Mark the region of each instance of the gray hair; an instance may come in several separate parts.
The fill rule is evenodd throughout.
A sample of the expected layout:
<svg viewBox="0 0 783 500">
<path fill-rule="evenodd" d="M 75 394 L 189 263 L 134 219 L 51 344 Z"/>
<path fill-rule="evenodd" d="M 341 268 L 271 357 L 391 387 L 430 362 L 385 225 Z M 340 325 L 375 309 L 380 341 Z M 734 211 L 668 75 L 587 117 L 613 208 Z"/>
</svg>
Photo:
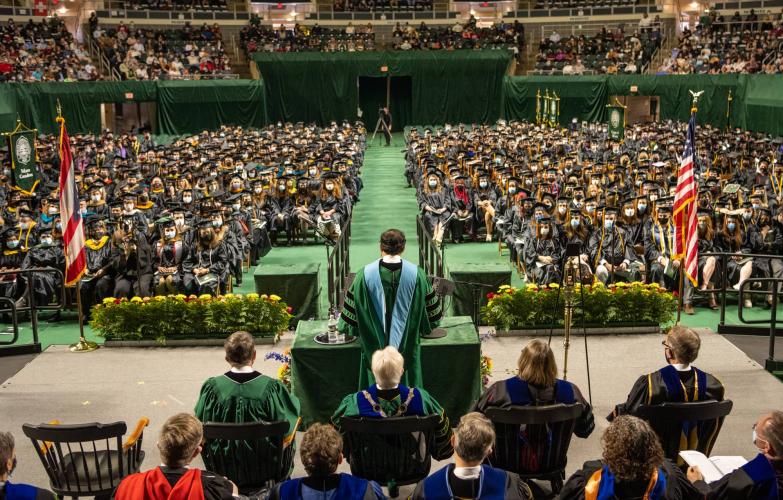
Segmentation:
<svg viewBox="0 0 783 500">
<path fill-rule="evenodd" d="M 371 365 L 371 369 L 376 382 L 380 388 L 387 389 L 399 384 L 404 370 L 404 360 L 402 356 L 394 346 L 388 346 L 383 349 L 375 351 L 372 356 Z"/>
<path fill-rule="evenodd" d="M 760 437 L 768 442 L 772 450 L 772 455 L 777 459 L 783 459 L 783 411 L 773 411 L 763 428 L 759 430 Z"/>
</svg>

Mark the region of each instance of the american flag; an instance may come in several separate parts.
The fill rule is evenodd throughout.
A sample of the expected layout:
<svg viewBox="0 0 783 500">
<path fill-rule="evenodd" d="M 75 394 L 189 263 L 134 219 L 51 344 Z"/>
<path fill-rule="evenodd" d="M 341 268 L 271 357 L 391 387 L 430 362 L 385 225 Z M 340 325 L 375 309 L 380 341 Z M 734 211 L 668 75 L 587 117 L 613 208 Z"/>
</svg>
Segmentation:
<svg viewBox="0 0 783 500">
<path fill-rule="evenodd" d="M 79 197 L 75 179 L 74 165 L 70 145 L 69 137 L 66 130 L 65 121 L 61 116 L 57 120 L 60 124 L 59 152 L 60 158 L 60 174 L 59 179 L 60 201 L 60 208 L 66 264 L 65 283 L 68 287 L 79 281 L 86 271 L 85 242 L 83 223 L 79 207 Z"/>
<path fill-rule="evenodd" d="M 674 216 L 675 232 L 674 252 L 673 259 L 685 258 L 684 271 L 695 287 L 697 282 L 698 243 L 697 220 L 697 208 L 696 204 L 697 186 L 694 175 L 695 165 L 695 145 L 696 111 L 695 106 L 691 112 L 691 116 L 688 125 L 685 145 L 679 169 L 673 212 Z"/>
</svg>

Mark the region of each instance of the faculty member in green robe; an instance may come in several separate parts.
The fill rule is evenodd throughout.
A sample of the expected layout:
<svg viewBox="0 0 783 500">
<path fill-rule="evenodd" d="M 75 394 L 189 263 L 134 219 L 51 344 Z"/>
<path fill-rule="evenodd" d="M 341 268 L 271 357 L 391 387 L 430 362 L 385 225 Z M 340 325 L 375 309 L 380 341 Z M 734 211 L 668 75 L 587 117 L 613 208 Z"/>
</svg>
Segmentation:
<svg viewBox="0 0 783 500">
<path fill-rule="evenodd" d="M 345 297 L 345 302 L 338 327 L 340 331 L 351 336 L 358 336 L 362 350 L 358 388 L 362 390 L 372 385 L 374 381 L 371 371 L 371 357 L 374 352 L 390 345 L 394 347 L 403 355 L 405 362 L 402 383 L 410 387 L 423 387 L 420 352 L 420 337 L 429 334 L 437 325 L 442 316 L 442 307 L 440 299 L 430 285 L 424 272 L 414 264 L 401 258 L 406 243 L 405 234 L 395 228 L 382 233 L 380 240 L 381 258 L 360 269 Z"/>
<path fill-rule="evenodd" d="M 238 423 L 265 421 L 269 422 L 282 420 L 289 422 L 289 429 L 284 442 L 286 446 L 292 446 L 300 420 L 300 405 L 298 399 L 289 393 L 281 382 L 261 374 L 252 368 L 256 355 L 253 338 L 248 332 L 235 332 L 225 340 L 226 361 L 231 365 L 231 370 L 222 375 L 210 378 L 203 384 L 194 412 L 201 422 Z M 213 453 L 231 457 L 234 462 L 243 465 L 237 469 L 241 477 L 231 477 L 240 488 L 246 485 L 253 485 L 253 479 L 249 473 L 262 467 L 253 465 L 258 463 L 258 457 L 249 443 L 231 442 L 227 443 L 213 442 Z"/>
<path fill-rule="evenodd" d="M 392 345 L 373 353 L 371 367 L 376 383 L 356 393 L 345 396 L 332 418 L 332 424 L 340 431 L 341 417 L 364 417 L 377 418 L 439 415 L 440 419 L 435 435 L 435 441 L 431 456 L 437 460 L 444 460 L 450 457 L 454 451 L 451 442 L 452 431 L 449 419 L 440 405 L 428 392 L 421 388 L 406 386 L 400 383 L 403 373 L 404 359 Z"/>
</svg>

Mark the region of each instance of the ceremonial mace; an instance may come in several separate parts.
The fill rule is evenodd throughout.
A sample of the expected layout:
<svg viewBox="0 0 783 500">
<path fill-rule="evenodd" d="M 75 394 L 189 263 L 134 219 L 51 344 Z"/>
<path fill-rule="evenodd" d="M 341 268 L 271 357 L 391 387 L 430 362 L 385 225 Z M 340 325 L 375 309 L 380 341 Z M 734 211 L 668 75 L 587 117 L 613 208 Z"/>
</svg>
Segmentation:
<svg viewBox="0 0 783 500">
<path fill-rule="evenodd" d="M 579 264 L 579 256 L 573 256 L 567 258 L 564 268 L 563 290 L 564 296 L 564 351 L 563 380 L 567 380 L 568 359 L 574 303 L 575 283 L 576 274 Z"/>
</svg>

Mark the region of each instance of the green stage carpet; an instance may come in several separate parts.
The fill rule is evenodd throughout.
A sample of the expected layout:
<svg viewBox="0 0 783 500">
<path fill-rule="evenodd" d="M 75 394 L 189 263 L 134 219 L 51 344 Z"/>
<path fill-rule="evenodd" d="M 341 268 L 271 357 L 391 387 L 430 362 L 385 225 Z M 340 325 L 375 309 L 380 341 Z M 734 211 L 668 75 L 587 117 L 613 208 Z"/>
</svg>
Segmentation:
<svg viewBox="0 0 783 500">
<path fill-rule="evenodd" d="M 406 258 L 417 263 L 416 217 L 418 209 L 414 188 L 407 188 L 403 174 L 404 158 L 401 152 L 404 142 L 401 134 L 395 134 L 392 147 L 379 146 L 378 139 L 367 149 L 363 171 L 364 188 L 353 215 L 350 263 L 354 271 L 379 255 L 378 238 L 383 230 L 393 227 L 403 230 L 408 238 Z M 511 270 L 512 285 L 519 286 L 524 282 L 509 264 L 507 253 L 499 257 L 497 242 L 483 243 L 447 244 L 445 251 L 445 259 L 448 270 L 458 270 L 466 264 L 488 263 L 488 268 L 506 267 Z M 321 312 L 324 316 L 328 308 L 326 289 L 326 249 L 319 243 L 300 246 L 274 248 L 262 261 L 262 265 L 273 265 L 289 262 L 321 264 Z M 64 313 L 62 322 L 56 323 L 39 322 L 40 340 L 44 349 L 51 345 L 68 344 L 78 341 L 78 326 L 73 313 Z M 683 323 L 689 326 L 716 329 L 719 319 L 718 312 L 697 306 L 697 314 L 693 316 L 683 315 Z M 234 292 L 247 293 L 254 291 L 253 269 L 244 273 L 242 286 L 234 288 Z M 746 313 L 749 319 L 769 319 L 769 311 L 757 307 Z M 736 305 L 731 305 L 726 312 L 726 324 L 739 324 Z M 21 330 L 19 343 L 29 343 L 33 337 L 28 322 Z M 85 333 L 87 338 L 99 342 L 103 341 L 86 326 Z M 5 335 L 0 335 L 0 340 L 8 339 Z"/>
</svg>

